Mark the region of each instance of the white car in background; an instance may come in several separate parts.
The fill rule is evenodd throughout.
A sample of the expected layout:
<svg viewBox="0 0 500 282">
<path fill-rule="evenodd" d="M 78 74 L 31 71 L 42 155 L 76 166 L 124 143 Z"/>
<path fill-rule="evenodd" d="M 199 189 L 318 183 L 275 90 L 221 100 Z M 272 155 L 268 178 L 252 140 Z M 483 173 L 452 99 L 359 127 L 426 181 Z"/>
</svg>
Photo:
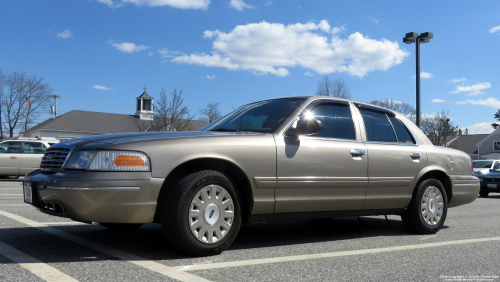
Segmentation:
<svg viewBox="0 0 500 282">
<path fill-rule="evenodd" d="M 39 168 L 41 160 L 47 148 L 54 144 L 58 143 L 61 141 L 54 138 L 49 139 L 41 138 L 43 139 L 31 138 L 5 140 L 0 143 L 0 178 L 5 178 L 16 179 L 20 176 L 23 176 L 30 172 Z"/>
<path fill-rule="evenodd" d="M 500 160 L 488 159 L 484 159 L 486 160 L 475 160 L 471 163 L 473 163 L 473 175 L 476 176 L 490 172 L 490 169 L 494 169 L 493 168 L 496 164 L 500 163 Z"/>
</svg>

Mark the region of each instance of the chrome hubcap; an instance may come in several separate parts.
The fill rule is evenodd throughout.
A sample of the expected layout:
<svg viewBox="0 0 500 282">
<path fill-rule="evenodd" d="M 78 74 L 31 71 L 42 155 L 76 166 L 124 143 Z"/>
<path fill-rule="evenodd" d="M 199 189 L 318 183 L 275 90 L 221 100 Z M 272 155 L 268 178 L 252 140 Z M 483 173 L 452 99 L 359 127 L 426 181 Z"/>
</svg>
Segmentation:
<svg viewBox="0 0 500 282">
<path fill-rule="evenodd" d="M 429 186 L 425 191 L 422 198 L 421 205 L 421 213 L 422 217 L 426 224 L 432 226 L 436 225 L 440 222 L 443 215 L 444 209 L 444 200 L 442 195 L 440 191 L 437 187 L 433 186 Z"/>
<path fill-rule="evenodd" d="M 213 244 L 216 243 L 226 236 L 232 226 L 234 218 L 234 206 L 233 201 L 229 193 L 223 187 L 216 185 L 209 185 L 202 188 L 194 197 L 191 202 L 189 213 L 189 225 L 193 235 L 201 242 L 209 244 Z"/>
</svg>

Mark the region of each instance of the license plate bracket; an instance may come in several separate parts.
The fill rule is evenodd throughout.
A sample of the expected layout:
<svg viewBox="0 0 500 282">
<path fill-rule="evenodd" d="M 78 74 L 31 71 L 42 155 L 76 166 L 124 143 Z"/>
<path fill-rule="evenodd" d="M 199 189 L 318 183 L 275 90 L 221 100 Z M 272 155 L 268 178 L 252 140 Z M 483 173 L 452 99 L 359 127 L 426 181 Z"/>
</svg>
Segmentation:
<svg viewBox="0 0 500 282">
<path fill-rule="evenodd" d="M 36 181 L 32 181 L 26 180 L 23 183 L 23 190 L 24 198 L 24 202 L 33 205 L 37 205 L 38 203 L 38 197 L 36 189 Z"/>
<path fill-rule="evenodd" d="M 487 187 L 491 189 L 497 189 L 497 184 L 487 184 Z"/>
</svg>

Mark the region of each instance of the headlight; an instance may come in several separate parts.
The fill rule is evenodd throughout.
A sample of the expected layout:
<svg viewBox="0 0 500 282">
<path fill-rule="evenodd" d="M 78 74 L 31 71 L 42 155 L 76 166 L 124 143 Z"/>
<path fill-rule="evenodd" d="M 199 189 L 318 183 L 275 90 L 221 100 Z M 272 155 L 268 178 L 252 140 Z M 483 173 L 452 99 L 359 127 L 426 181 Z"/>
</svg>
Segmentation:
<svg viewBox="0 0 500 282">
<path fill-rule="evenodd" d="M 484 178 L 482 177 L 480 178 L 478 178 L 480 182 L 483 182 L 484 180 Z"/>
<path fill-rule="evenodd" d="M 150 165 L 149 158 L 144 153 L 129 151 L 77 151 L 71 158 L 66 166 L 69 169 L 81 169 L 103 171 L 150 171 Z"/>
</svg>

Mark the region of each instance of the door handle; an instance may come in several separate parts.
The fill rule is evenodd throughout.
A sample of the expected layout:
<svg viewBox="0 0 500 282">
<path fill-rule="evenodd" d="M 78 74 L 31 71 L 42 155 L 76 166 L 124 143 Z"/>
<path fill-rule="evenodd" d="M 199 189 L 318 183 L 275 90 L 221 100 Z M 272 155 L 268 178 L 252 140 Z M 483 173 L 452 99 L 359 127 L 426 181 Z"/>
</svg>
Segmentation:
<svg viewBox="0 0 500 282">
<path fill-rule="evenodd" d="M 352 155 L 366 155 L 366 151 L 364 150 L 359 150 L 353 149 L 352 151 L 351 149 L 349 153 Z"/>
<path fill-rule="evenodd" d="M 413 159 L 416 158 L 417 159 L 421 158 L 421 154 L 419 153 L 412 153 L 411 155 L 410 153 L 410 157 Z"/>
<path fill-rule="evenodd" d="M 19 157 L 13 156 L 11 156 L 10 159 L 17 159 Z"/>
</svg>

